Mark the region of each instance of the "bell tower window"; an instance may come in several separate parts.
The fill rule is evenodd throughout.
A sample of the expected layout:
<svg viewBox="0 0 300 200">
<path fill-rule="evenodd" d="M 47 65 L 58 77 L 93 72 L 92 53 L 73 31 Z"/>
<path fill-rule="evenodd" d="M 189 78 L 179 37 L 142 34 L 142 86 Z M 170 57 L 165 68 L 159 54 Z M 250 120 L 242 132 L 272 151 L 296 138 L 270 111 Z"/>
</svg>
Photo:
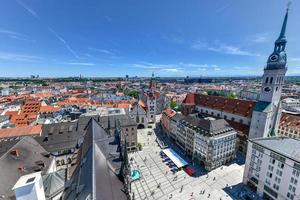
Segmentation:
<svg viewBox="0 0 300 200">
<path fill-rule="evenodd" d="M 269 77 L 266 77 L 266 79 L 265 83 L 267 84 L 269 79 Z"/>
<path fill-rule="evenodd" d="M 271 85 L 273 81 L 273 77 L 271 77 L 270 79 L 270 83 Z"/>
</svg>

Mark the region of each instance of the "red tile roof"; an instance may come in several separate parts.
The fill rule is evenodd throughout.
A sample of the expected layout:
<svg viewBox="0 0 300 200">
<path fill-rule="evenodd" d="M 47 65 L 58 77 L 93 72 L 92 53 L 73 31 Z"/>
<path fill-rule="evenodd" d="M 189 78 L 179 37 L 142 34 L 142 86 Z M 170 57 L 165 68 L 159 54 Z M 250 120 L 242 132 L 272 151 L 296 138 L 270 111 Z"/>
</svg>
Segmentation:
<svg viewBox="0 0 300 200">
<path fill-rule="evenodd" d="M 38 112 L 43 113 L 52 113 L 57 112 L 61 109 L 59 107 L 51 106 L 41 106 L 40 109 L 40 111 Z"/>
<path fill-rule="evenodd" d="M 223 97 L 216 96 L 212 96 L 194 93 L 188 93 L 183 103 L 183 104 L 190 105 L 199 105 L 210 108 L 227 112 L 246 117 L 251 117 L 252 113 L 254 107 L 256 102 L 255 101 L 236 99 L 231 99 Z"/>
<path fill-rule="evenodd" d="M 283 127 L 288 127 L 292 129 L 295 129 L 300 130 L 300 116 L 293 115 L 286 113 L 282 113 L 281 119 L 280 122 L 280 126 Z"/>
<path fill-rule="evenodd" d="M 37 101 L 26 101 L 22 106 L 21 110 L 21 114 L 38 114 L 39 111 L 41 106 L 41 102 Z"/>
<path fill-rule="evenodd" d="M 38 125 L 34 126 L 24 126 L 12 128 L 0 129 L 0 139 L 7 138 L 15 137 L 24 136 L 41 135 L 40 134 L 42 130 L 42 125 Z"/>
<path fill-rule="evenodd" d="M 15 124 L 17 126 L 26 126 L 33 122 L 37 119 L 37 114 L 18 114 L 20 115 L 15 115 L 11 116 L 10 121 L 10 122 Z"/>
<path fill-rule="evenodd" d="M 168 117 L 172 117 L 177 113 L 175 111 L 169 108 L 166 109 L 161 112 L 165 113 Z"/>
</svg>

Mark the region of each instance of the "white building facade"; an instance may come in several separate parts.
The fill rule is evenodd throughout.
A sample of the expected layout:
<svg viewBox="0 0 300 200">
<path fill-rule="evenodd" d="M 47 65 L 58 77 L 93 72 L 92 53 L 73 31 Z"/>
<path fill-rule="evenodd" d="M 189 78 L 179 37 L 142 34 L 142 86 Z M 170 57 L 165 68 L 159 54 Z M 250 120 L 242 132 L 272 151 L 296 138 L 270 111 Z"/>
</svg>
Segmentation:
<svg viewBox="0 0 300 200">
<path fill-rule="evenodd" d="M 299 148 L 300 144 L 300 140 L 289 138 L 280 138 L 275 137 L 271 138 L 264 138 L 249 140 L 246 161 L 243 179 L 243 183 L 253 188 L 263 199 L 272 200 L 295 200 L 300 198 L 300 189 L 299 185 L 300 177 L 300 158 L 299 156 L 300 152 Z"/>
</svg>

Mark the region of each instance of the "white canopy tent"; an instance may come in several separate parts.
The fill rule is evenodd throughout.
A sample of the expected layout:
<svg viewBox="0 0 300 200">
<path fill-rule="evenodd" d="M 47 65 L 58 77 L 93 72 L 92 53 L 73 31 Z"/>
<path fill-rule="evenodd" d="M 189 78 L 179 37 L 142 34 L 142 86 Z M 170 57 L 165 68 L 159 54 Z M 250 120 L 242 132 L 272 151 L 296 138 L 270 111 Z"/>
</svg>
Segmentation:
<svg viewBox="0 0 300 200">
<path fill-rule="evenodd" d="M 176 153 L 173 149 L 170 148 L 162 150 L 163 153 L 167 155 L 178 168 L 184 167 L 184 166 L 188 165 L 188 162 L 187 162 Z"/>
</svg>

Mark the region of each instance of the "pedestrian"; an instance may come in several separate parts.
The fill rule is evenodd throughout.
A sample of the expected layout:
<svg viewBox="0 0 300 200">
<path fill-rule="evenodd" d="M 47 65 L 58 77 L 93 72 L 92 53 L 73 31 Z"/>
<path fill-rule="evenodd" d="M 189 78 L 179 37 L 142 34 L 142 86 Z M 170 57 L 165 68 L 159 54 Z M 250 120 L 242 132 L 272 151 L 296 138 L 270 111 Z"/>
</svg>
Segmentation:
<svg viewBox="0 0 300 200">
<path fill-rule="evenodd" d="M 192 191 L 191 196 L 193 196 L 193 192 Z"/>
</svg>

